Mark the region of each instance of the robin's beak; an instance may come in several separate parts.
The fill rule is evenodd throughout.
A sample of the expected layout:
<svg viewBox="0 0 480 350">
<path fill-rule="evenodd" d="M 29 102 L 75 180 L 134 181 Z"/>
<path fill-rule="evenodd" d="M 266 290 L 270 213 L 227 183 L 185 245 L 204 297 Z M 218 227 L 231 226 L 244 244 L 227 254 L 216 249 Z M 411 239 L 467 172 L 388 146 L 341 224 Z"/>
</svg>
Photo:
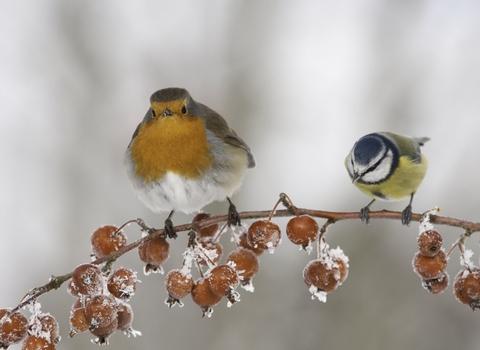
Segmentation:
<svg viewBox="0 0 480 350">
<path fill-rule="evenodd" d="M 172 116 L 173 114 L 173 112 L 168 109 L 166 109 L 162 112 L 162 116 Z"/>
</svg>

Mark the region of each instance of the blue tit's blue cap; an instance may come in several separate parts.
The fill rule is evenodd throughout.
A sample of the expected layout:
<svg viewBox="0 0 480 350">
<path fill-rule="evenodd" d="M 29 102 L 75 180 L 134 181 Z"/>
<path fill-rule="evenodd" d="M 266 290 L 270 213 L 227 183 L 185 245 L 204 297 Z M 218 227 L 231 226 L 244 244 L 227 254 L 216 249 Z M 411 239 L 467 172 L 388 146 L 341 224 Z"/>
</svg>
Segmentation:
<svg viewBox="0 0 480 350">
<path fill-rule="evenodd" d="M 373 135 L 367 135 L 359 139 L 354 149 L 354 156 L 355 160 L 358 164 L 369 165 L 373 158 L 384 152 L 385 145 L 380 138 Z"/>
</svg>

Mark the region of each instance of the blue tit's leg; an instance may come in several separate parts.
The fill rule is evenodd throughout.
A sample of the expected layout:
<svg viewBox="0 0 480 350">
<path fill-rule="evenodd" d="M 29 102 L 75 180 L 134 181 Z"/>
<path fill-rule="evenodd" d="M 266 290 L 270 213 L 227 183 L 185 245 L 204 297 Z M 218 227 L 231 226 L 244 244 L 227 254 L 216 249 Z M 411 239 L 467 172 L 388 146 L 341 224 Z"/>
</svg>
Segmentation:
<svg viewBox="0 0 480 350">
<path fill-rule="evenodd" d="M 411 206 L 413 199 L 414 193 L 412 193 L 411 196 L 410 201 L 407 207 L 403 210 L 402 215 L 402 224 L 406 226 L 409 226 L 411 220 L 412 210 L 412 206 Z"/>
<path fill-rule="evenodd" d="M 165 221 L 164 231 L 165 233 L 165 237 L 176 239 L 177 238 L 177 234 L 174 228 L 173 223 L 171 219 L 174 213 L 174 210 L 172 210 L 169 215 Z"/>
<path fill-rule="evenodd" d="M 229 203 L 228 215 L 228 219 L 227 224 L 230 226 L 236 226 L 236 225 L 240 226 L 241 224 L 241 220 L 239 215 L 234 204 L 232 202 L 228 196 L 227 199 Z"/>
<path fill-rule="evenodd" d="M 361 221 L 368 225 L 369 223 L 369 216 L 370 208 L 369 210 L 370 205 L 374 203 L 375 201 L 375 199 L 373 199 L 367 206 L 363 207 L 360 211 L 360 215 Z"/>
</svg>

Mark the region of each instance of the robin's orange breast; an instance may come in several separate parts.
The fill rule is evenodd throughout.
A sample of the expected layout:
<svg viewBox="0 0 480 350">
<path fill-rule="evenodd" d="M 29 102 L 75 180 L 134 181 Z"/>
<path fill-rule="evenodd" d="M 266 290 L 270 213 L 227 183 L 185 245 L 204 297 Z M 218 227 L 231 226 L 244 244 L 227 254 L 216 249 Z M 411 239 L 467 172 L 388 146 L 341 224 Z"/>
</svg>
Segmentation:
<svg viewBox="0 0 480 350">
<path fill-rule="evenodd" d="M 136 167 L 135 174 L 140 177 L 147 183 L 161 179 L 168 171 L 183 176 L 188 179 L 196 179 L 210 169 L 212 161 L 209 151 L 210 147 L 208 143 L 203 120 L 197 117 L 175 115 L 151 120 L 142 125 L 131 147 L 131 157 Z"/>
</svg>

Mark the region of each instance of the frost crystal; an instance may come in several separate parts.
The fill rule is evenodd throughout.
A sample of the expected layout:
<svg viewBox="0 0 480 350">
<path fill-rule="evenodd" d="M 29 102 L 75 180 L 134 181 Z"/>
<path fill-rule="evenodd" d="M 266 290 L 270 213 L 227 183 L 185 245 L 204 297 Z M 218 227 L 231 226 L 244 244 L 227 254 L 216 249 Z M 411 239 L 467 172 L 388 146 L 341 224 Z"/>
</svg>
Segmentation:
<svg viewBox="0 0 480 350">
<path fill-rule="evenodd" d="M 436 207 L 435 208 L 430 210 L 423 214 L 420 224 L 419 229 L 419 234 L 426 231 L 431 230 L 435 229 L 433 225 L 430 221 L 430 216 L 432 215 L 436 215 L 440 210 L 440 208 Z"/>
<path fill-rule="evenodd" d="M 327 293 L 323 291 L 319 291 L 316 286 L 311 285 L 309 289 L 310 292 L 312 296 L 311 295 L 312 300 L 317 299 L 320 301 L 325 303 L 327 300 Z"/>
<path fill-rule="evenodd" d="M 474 265 L 471 260 L 474 254 L 472 250 L 468 249 L 467 249 L 462 253 L 460 258 L 461 260 L 461 265 L 464 266 L 468 269 L 473 271 L 474 269 Z"/>
<path fill-rule="evenodd" d="M 241 283 L 241 287 L 245 290 L 252 293 L 254 292 L 254 287 L 252 281 L 252 279 L 251 279 L 246 283 Z"/>
</svg>

